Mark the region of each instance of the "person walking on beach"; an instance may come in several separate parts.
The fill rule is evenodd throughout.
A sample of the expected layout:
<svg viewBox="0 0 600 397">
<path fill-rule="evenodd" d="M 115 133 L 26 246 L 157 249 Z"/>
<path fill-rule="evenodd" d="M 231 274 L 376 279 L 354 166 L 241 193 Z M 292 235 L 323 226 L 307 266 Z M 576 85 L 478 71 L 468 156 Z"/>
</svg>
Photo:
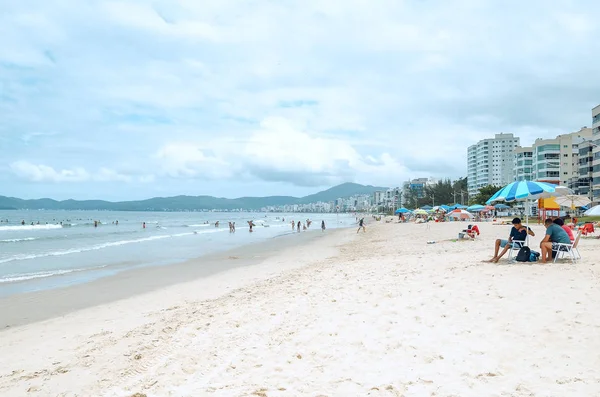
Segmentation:
<svg viewBox="0 0 600 397">
<path fill-rule="evenodd" d="M 300 232 L 301 232 L 301 223 L 302 222 L 298 221 L 297 226 L 297 231 Z"/>
<path fill-rule="evenodd" d="M 362 228 L 363 232 L 366 232 L 366 230 L 364 222 L 364 218 L 361 218 L 358 223 L 359 223 L 359 227 L 357 231 L 358 234 Z"/>
<path fill-rule="evenodd" d="M 324 232 L 326 228 L 324 220 L 322 220 L 321 225 L 322 232 Z"/>
</svg>

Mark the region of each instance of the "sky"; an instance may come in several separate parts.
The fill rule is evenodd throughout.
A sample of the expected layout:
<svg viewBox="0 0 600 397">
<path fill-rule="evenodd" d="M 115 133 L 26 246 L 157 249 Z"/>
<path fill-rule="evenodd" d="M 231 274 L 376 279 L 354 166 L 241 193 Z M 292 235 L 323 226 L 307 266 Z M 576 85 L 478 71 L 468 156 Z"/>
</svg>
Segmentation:
<svg viewBox="0 0 600 397">
<path fill-rule="evenodd" d="M 0 196 L 124 200 L 163 196 L 207 194 L 222 197 L 285 195 L 303 196 L 346 181 L 381 186 L 398 186 L 411 177 L 466 177 L 466 147 L 502 131 L 516 134 L 524 145 L 591 125 L 591 109 L 600 103 L 600 26 L 597 22 L 599 8 L 595 1 L 368 0 L 238 1 L 228 0 L 104 1 L 29 0 L 0 2 Z"/>
</svg>

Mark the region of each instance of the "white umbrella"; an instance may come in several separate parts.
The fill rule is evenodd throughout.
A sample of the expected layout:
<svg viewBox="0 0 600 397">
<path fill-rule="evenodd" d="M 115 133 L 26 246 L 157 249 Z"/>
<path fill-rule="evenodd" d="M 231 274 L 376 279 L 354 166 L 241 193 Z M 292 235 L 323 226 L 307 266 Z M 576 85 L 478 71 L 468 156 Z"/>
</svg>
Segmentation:
<svg viewBox="0 0 600 397">
<path fill-rule="evenodd" d="M 576 207 L 580 207 L 585 206 L 591 203 L 591 201 L 588 197 L 579 195 L 564 195 L 566 196 L 557 197 L 553 200 L 558 204 L 565 207 L 569 207 L 574 210 Z"/>
<path fill-rule="evenodd" d="M 597 205 L 593 207 L 586 211 L 585 211 L 584 215 L 587 216 L 600 216 L 600 205 Z"/>
<path fill-rule="evenodd" d="M 473 215 L 467 211 L 460 209 L 456 209 L 447 214 L 448 217 L 451 217 L 461 219 L 465 219 L 469 218 L 469 219 L 473 217 Z"/>
</svg>

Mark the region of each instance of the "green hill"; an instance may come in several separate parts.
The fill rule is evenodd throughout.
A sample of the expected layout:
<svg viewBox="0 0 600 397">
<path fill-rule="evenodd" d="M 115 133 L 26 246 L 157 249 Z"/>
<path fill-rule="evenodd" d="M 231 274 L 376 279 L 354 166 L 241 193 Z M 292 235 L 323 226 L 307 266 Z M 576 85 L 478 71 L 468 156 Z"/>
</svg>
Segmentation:
<svg viewBox="0 0 600 397">
<path fill-rule="evenodd" d="M 290 196 L 242 197 L 234 199 L 221 198 L 210 196 L 189 196 L 157 197 L 145 200 L 135 201 L 112 202 L 100 200 L 89 200 L 81 201 L 69 199 L 70 200 L 59 201 L 47 198 L 32 200 L 26 200 L 10 197 L 0 196 L 0 209 L 11 210 L 22 209 L 37 210 L 41 209 L 50 210 L 102 210 L 125 211 L 185 211 L 214 209 L 219 210 L 233 210 L 237 209 L 256 210 L 268 206 L 275 206 L 312 203 L 320 201 L 327 202 L 360 194 L 371 194 L 375 191 L 386 189 L 381 187 L 368 186 L 352 183 L 344 183 L 321 192 L 300 198 Z"/>
</svg>

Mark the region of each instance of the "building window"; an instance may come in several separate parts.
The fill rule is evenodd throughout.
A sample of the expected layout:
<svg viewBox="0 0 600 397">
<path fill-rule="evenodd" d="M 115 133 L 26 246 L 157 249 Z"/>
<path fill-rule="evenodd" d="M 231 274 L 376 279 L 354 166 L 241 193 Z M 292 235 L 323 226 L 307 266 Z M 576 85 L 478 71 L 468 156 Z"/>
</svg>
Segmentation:
<svg viewBox="0 0 600 397">
<path fill-rule="evenodd" d="M 563 157 L 568 157 L 568 154 L 564 154 Z"/>
</svg>

